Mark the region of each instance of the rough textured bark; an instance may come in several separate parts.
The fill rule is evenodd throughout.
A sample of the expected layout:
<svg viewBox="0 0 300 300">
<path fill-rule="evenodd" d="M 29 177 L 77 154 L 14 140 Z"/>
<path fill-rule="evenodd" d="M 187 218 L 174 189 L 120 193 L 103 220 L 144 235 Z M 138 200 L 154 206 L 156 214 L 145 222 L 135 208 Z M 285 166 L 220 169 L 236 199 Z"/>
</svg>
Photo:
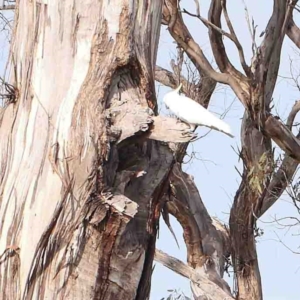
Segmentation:
<svg viewBox="0 0 300 300">
<path fill-rule="evenodd" d="M 17 71 L 12 79 L 18 91 L 17 103 L 7 105 L 1 117 L 0 140 L 0 180 L 0 231 L 1 239 L 0 294 L 2 299 L 146 299 L 149 294 L 159 209 L 159 199 L 162 192 L 163 182 L 168 175 L 174 159 L 171 149 L 164 143 L 150 139 L 164 139 L 168 135 L 154 124 L 164 121 L 155 117 L 157 111 L 153 77 L 161 20 L 161 1 L 127 1 L 123 0 L 79 1 L 21 1 L 17 4 L 15 30 L 11 51 L 11 67 Z M 190 139 L 177 134 L 177 141 L 185 142 Z M 170 121 L 170 126 L 176 129 L 176 125 Z"/>
</svg>

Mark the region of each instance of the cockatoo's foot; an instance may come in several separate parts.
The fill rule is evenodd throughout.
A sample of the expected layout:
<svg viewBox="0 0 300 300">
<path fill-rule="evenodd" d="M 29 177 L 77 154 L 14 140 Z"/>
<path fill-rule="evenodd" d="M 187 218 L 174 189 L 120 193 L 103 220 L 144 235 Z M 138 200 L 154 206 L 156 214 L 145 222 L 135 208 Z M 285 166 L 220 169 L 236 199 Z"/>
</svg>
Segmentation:
<svg viewBox="0 0 300 300">
<path fill-rule="evenodd" d="M 193 136 L 191 140 L 189 141 L 191 142 L 195 141 L 199 139 L 197 134 L 195 133 L 193 133 Z"/>
<path fill-rule="evenodd" d="M 190 131 L 193 132 L 194 132 L 196 126 L 192 124 L 188 124 L 190 127 Z"/>
<path fill-rule="evenodd" d="M 188 123 L 177 118 L 177 120 L 181 120 L 179 121 L 189 126 L 191 128 L 187 129 L 191 132 L 194 132 L 196 126 L 192 124 Z"/>
<path fill-rule="evenodd" d="M 185 136 L 191 137 L 191 140 L 189 141 L 192 141 L 196 139 L 197 139 L 197 134 L 190 130 L 191 129 L 187 129 L 183 131 L 182 135 Z"/>
<path fill-rule="evenodd" d="M 179 118 L 175 116 L 176 122 L 176 124 L 181 123 L 183 122 L 179 119 Z"/>
</svg>

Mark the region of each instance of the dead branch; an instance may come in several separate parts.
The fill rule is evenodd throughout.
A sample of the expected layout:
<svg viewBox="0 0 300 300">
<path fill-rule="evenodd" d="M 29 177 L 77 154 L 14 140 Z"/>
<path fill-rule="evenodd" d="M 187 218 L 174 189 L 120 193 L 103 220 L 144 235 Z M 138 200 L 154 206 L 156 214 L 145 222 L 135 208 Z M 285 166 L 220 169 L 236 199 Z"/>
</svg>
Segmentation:
<svg viewBox="0 0 300 300">
<path fill-rule="evenodd" d="M 207 274 L 203 268 L 196 270 L 183 263 L 183 262 L 167 254 L 160 250 L 156 249 L 154 259 L 165 266 L 178 274 L 190 279 L 192 282 L 192 288 L 194 291 L 197 290 L 198 299 L 208 299 L 200 297 L 206 297 L 208 296 L 215 300 L 234 299 L 231 294 L 228 286 L 225 282 L 221 282 L 215 283 L 211 279 L 210 275 Z"/>
<path fill-rule="evenodd" d="M 243 49 L 236 35 L 228 14 L 226 7 L 226 2 L 223 0 L 221 1 L 222 9 L 224 10 L 224 14 L 230 33 L 228 33 L 221 28 L 222 27 L 216 25 L 210 21 L 204 18 L 200 15 L 200 7 L 198 1 L 195 0 L 196 5 L 197 9 L 197 14 L 190 13 L 190 12 L 183 8 L 183 12 L 193 17 L 195 17 L 202 21 L 203 24 L 208 27 L 225 36 L 233 42 L 236 46 L 238 50 L 240 58 L 241 64 L 247 76 L 251 76 L 251 71 L 249 66 L 246 64 Z"/>
<path fill-rule="evenodd" d="M 128 103 L 123 103 L 118 106 L 109 109 L 106 118 L 113 124 L 111 132 L 118 144 L 123 143 L 127 140 L 144 137 L 149 139 L 162 141 L 164 142 L 183 143 L 188 142 L 195 138 L 196 136 L 190 129 L 188 125 L 182 122 L 178 122 L 175 118 L 160 116 L 153 116 L 153 112 L 148 108 L 137 108 L 133 109 Z"/>
<path fill-rule="evenodd" d="M 288 117 L 286 125 L 291 131 L 292 129 L 292 128 L 294 121 L 295 118 L 300 109 L 300 101 L 296 101 Z"/>
<path fill-rule="evenodd" d="M 244 8 L 245 12 L 245 16 L 248 27 L 249 32 L 251 37 L 252 43 L 252 53 L 254 57 L 257 52 L 258 48 L 256 44 L 255 38 L 256 32 L 256 27 L 258 26 L 254 26 L 254 21 L 252 18 L 252 29 L 251 27 L 249 14 L 245 1 L 243 0 Z"/>
<path fill-rule="evenodd" d="M 155 80 L 164 85 L 170 87 L 174 89 L 177 88 L 179 84 L 177 75 L 159 66 L 156 66 L 155 69 Z M 193 85 L 189 82 L 188 82 L 184 76 L 180 76 L 180 81 L 182 84 L 182 91 L 186 94 L 188 94 L 189 86 Z M 195 89 L 195 85 L 190 88 Z"/>
<path fill-rule="evenodd" d="M 196 138 L 196 134 L 190 131 L 190 129 L 188 125 L 182 122 L 179 122 L 174 118 L 160 116 L 152 117 L 153 123 L 150 127 L 149 133 L 146 133 L 146 137 L 150 139 L 155 140 L 166 142 L 179 143 L 185 143 L 191 141 Z"/>
<path fill-rule="evenodd" d="M 228 15 L 227 10 L 224 10 L 225 17 L 227 22 L 227 24 L 230 30 L 230 33 L 227 32 L 220 27 L 217 26 L 197 13 L 197 15 L 191 13 L 185 9 L 183 9 L 183 12 L 193 17 L 195 17 L 202 21 L 202 22 L 205 26 L 214 30 L 220 34 L 225 36 L 233 42 L 236 46 L 238 50 L 240 58 L 241 64 L 247 76 L 251 76 L 251 70 L 249 66 L 246 63 L 244 55 L 243 49 L 236 35 Z M 223 2 L 222 0 L 222 4 L 223 6 Z M 198 7 L 197 10 L 198 12 Z"/>
</svg>

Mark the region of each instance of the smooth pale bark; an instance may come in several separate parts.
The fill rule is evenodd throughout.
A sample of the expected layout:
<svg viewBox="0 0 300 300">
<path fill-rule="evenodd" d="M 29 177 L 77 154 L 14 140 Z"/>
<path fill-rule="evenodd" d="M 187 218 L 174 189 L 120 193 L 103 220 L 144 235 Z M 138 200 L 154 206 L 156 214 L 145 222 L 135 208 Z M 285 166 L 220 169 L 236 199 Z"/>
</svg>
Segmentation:
<svg viewBox="0 0 300 300">
<path fill-rule="evenodd" d="M 149 293 L 157 224 L 159 216 L 158 200 L 162 191 L 161 184 L 173 163 L 173 155 L 169 148 L 159 142 L 138 138 L 135 133 L 142 135 L 149 130 L 142 125 L 120 143 L 116 143 L 125 129 L 118 114 L 111 115 L 111 108 L 124 105 L 129 112 L 133 108 L 143 109 L 151 116 L 151 109 L 156 113 L 156 103 L 153 74 L 159 35 L 162 3 L 158 0 L 129 1 L 119 0 L 84 1 L 80 0 L 46 1 L 20 1 L 17 8 L 15 31 L 11 51 L 11 70 L 16 69 L 14 81 L 18 91 L 17 103 L 6 106 L 1 118 L 0 137 L 0 252 L 1 256 L 0 275 L 0 299 L 146 299 Z M 128 122 L 127 127 L 134 126 Z"/>
</svg>

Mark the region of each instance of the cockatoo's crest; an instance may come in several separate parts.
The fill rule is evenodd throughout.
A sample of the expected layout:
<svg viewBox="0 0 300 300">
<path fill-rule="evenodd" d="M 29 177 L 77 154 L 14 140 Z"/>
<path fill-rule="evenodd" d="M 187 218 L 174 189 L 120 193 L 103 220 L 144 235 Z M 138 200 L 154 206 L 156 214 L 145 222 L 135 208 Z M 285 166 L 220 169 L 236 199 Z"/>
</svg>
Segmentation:
<svg viewBox="0 0 300 300">
<path fill-rule="evenodd" d="M 178 87 L 174 90 L 174 92 L 179 93 L 181 88 L 182 88 L 182 83 L 180 83 Z"/>
</svg>

